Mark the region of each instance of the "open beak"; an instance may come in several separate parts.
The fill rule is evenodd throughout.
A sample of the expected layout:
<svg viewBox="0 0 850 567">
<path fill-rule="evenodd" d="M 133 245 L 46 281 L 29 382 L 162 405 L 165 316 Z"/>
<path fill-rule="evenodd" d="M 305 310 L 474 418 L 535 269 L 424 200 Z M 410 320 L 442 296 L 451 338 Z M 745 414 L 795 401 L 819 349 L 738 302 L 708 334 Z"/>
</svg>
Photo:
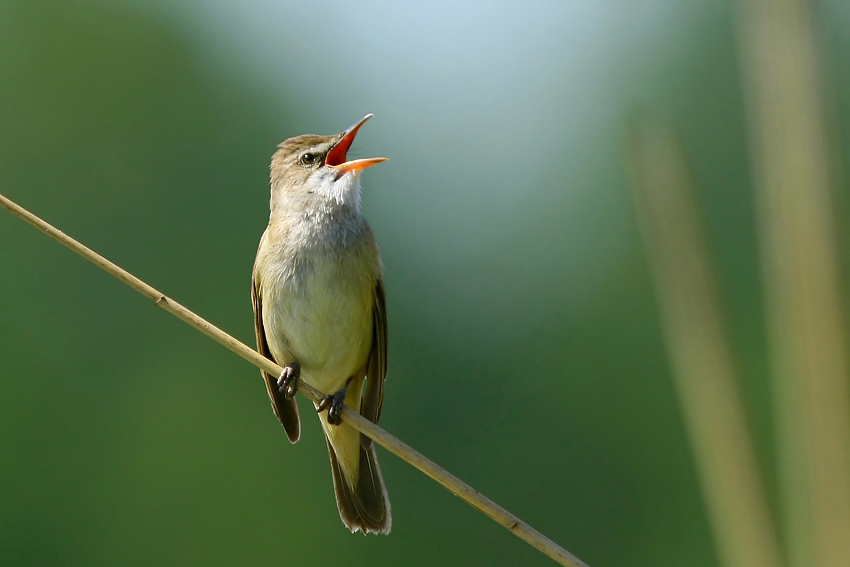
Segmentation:
<svg viewBox="0 0 850 567">
<path fill-rule="evenodd" d="M 340 176 L 349 171 L 357 171 L 385 161 L 389 158 L 384 157 L 360 159 L 347 161 L 347 153 L 353 142 L 360 127 L 374 115 L 368 114 L 359 121 L 350 127 L 343 133 L 341 138 L 331 149 L 328 153 L 325 162 L 327 166 L 338 171 Z"/>
</svg>

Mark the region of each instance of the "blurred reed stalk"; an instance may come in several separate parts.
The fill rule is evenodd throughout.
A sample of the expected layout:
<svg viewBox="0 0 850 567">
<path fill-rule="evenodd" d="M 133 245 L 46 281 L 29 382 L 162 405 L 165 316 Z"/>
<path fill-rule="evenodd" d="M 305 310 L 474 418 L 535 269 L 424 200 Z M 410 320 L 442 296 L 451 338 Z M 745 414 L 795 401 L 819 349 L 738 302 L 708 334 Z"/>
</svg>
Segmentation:
<svg viewBox="0 0 850 567">
<path fill-rule="evenodd" d="M 850 565 L 850 410 L 845 336 L 828 163 L 829 151 L 825 133 L 818 80 L 818 61 L 810 3 L 803 0 L 740 0 L 739 35 L 750 122 L 750 140 L 756 198 L 771 357 L 783 530 L 790 567 L 836 567 Z"/>
<path fill-rule="evenodd" d="M 718 292 L 683 150 L 675 137 L 668 130 L 656 125 L 641 125 L 632 138 L 631 161 L 634 177 L 634 198 L 639 223 L 652 269 L 665 340 L 680 405 L 693 451 L 705 503 L 721 563 L 730 567 L 775 567 L 781 564 L 781 555 L 736 381 L 734 366 L 724 331 Z"/>
</svg>

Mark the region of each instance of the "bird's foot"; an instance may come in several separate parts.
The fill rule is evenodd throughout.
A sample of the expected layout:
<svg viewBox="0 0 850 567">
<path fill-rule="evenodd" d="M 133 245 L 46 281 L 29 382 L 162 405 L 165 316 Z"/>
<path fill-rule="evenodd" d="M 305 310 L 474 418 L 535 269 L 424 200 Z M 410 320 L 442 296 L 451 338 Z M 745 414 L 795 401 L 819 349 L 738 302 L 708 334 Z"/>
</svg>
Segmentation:
<svg viewBox="0 0 850 567">
<path fill-rule="evenodd" d="M 320 402 L 317 407 L 317 412 L 321 412 L 326 409 L 328 410 L 327 421 L 333 425 L 339 425 L 342 423 L 341 414 L 346 396 L 347 392 L 347 386 L 333 394 L 325 396 Z"/>
<path fill-rule="evenodd" d="M 277 381 L 279 392 L 283 394 L 285 399 L 292 399 L 296 393 L 297 389 L 298 380 L 300 376 L 300 365 L 297 363 L 291 363 L 284 368 Z"/>
</svg>

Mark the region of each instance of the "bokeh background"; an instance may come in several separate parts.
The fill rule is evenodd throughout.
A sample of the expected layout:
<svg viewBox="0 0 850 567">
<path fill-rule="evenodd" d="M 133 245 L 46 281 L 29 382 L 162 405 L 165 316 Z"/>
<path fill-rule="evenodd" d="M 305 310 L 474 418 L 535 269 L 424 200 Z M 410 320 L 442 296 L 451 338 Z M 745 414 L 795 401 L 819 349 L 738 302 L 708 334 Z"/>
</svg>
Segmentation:
<svg viewBox="0 0 850 567">
<path fill-rule="evenodd" d="M 268 217 L 268 163 L 277 143 L 298 133 L 337 133 L 369 111 L 376 115 L 358 137 L 353 154 L 392 158 L 364 175 L 364 210 L 378 237 L 385 263 L 390 327 L 390 370 L 382 425 L 592 565 L 714 566 L 719 563 L 672 379 L 647 260 L 640 241 L 629 187 L 628 126 L 635 114 L 655 116 L 675 127 L 688 153 L 749 420 L 771 505 L 778 499 L 763 306 L 735 3 L 713 0 L 458 2 L 325 1 L 5 0 L 0 1 L 0 191 L 244 341 L 254 344 L 249 281 L 256 247 Z M 392 455 L 378 449 L 393 505 L 394 527 L 390 538 L 353 536 L 339 523 L 325 445 L 305 403 L 303 441 L 291 447 L 273 415 L 258 370 L 165 313 L 110 276 L 4 212 L 0 216 L 0 565 L 549 565 L 551 561 Z M 835 172 L 850 171 L 850 3 L 828 0 L 814 3 Z M 846 279 L 850 247 L 848 181 L 837 174 L 837 215 Z"/>
</svg>

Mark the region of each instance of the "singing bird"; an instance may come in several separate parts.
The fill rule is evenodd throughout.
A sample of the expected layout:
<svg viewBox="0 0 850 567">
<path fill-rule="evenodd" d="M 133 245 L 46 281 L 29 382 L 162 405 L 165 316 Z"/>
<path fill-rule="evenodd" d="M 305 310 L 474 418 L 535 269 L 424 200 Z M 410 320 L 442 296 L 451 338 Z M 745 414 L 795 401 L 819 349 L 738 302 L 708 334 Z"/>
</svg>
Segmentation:
<svg viewBox="0 0 850 567">
<path fill-rule="evenodd" d="M 388 534 L 391 528 L 390 504 L 372 441 L 340 420 L 343 403 L 377 424 L 381 413 L 387 367 L 387 321 L 381 262 L 375 238 L 361 211 L 361 171 L 388 158 L 347 160 L 347 153 L 360 127 L 371 117 L 371 113 L 340 134 L 325 136 L 307 134 L 280 143 L 271 163 L 270 222 L 260 241 L 253 272 L 252 294 L 258 351 L 285 368 L 280 377 L 263 373 L 273 408 L 293 444 L 300 438 L 300 418 L 294 397 L 299 379 L 329 395 L 316 406 L 328 444 L 337 504 L 342 521 L 353 532 Z"/>
</svg>

